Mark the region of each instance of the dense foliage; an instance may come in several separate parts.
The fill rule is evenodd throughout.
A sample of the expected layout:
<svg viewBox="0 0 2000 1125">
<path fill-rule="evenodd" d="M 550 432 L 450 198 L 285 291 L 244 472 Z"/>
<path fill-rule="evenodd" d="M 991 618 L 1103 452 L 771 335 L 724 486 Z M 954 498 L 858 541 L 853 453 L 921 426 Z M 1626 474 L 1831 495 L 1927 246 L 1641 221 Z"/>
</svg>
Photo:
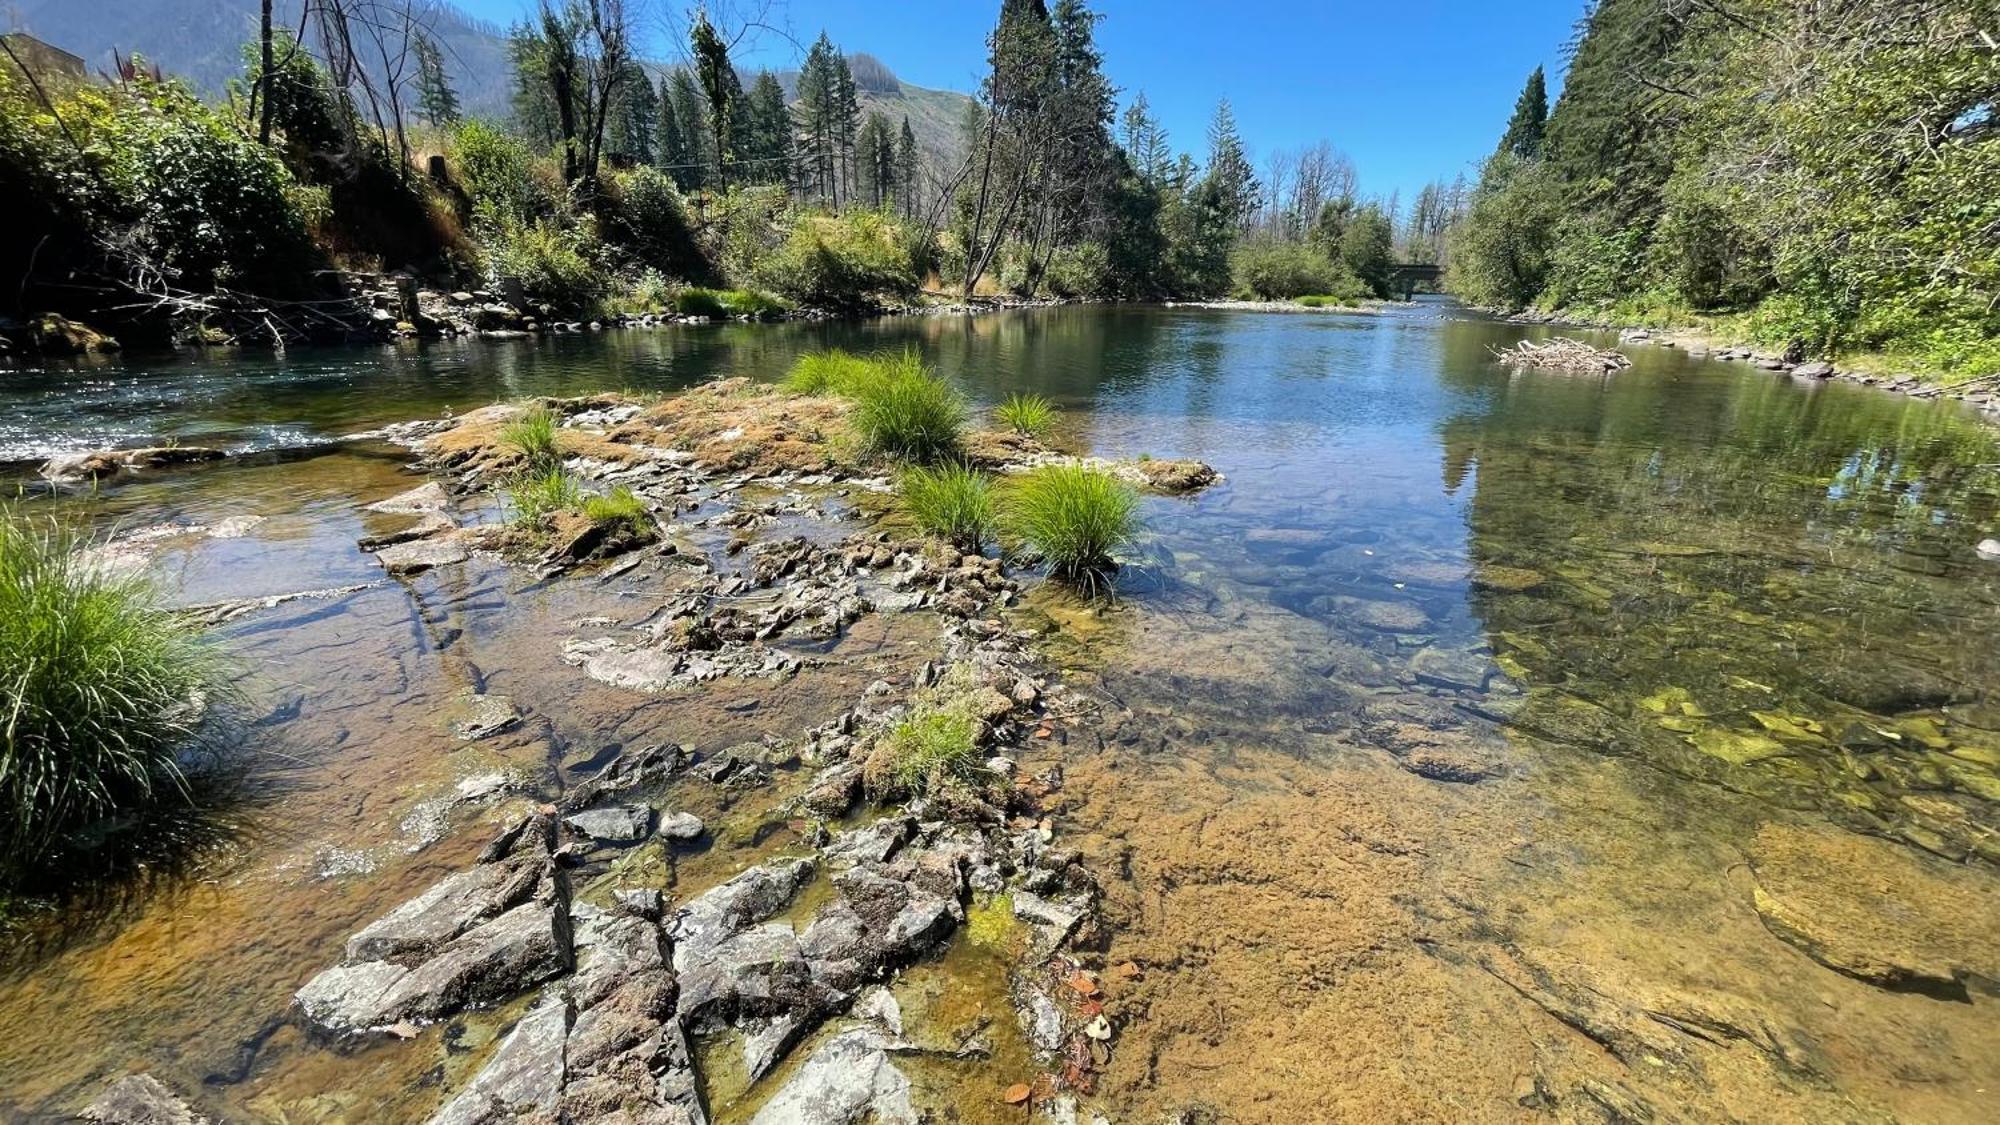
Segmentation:
<svg viewBox="0 0 2000 1125">
<path fill-rule="evenodd" d="M 1538 73 L 1452 242 L 1451 285 L 1474 302 L 1515 307 L 1531 304 L 1650 318 L 1736 316 L 1744 330 L 1771 344 L 1827 354 L 1869 349 L 1901 353 L 1940 369 L 1984 371 L 2000 363 L 2000 203 L 2000 51 L 1991 39 L 1993 7 L 1979 0 L 1857 0 L 1808 6 L 1776 0 L 1728 0 L 1694 6 L 1659 0 L 1603 0 L 1580 22 L 1562 95 L 1539 130 L 1533 122 Z"/>
</svg>

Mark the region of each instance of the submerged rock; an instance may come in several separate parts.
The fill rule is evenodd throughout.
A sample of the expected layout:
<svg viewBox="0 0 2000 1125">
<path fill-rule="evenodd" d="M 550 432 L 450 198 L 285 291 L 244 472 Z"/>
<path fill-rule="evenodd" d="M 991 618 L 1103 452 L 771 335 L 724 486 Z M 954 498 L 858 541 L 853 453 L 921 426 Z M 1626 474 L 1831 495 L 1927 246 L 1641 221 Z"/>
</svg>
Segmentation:
<svg viewBox="0 0 2000 1125">
<path fill-rule="evenodd" d="M 523 1017 L 498 1047 L 490 1060 L 458 1096 L 430 1119 L 430 1125 L 485 1125 L 533 1115 L 546 1115 L 552 1119 L 560 1107 L 564 1073 L 564 1045 L 568 1036 L 571 1014 L 566 1000 L 547 1000 Z"/>
<path fill-rule="evenodd" d="M 1759 831 L 1752 848 L 1753 904 L 1769 931 L 1830 969 L 1879 986 L 1966 999 L 1969 986 L 1990 993 L 2000 991 L 2000 893 L 1986 880 L 1882 840 L 1830 829 L 1803 828 L 1773 823 Z"/>
<path fill-rule="evenodd" d="M 505 832 L 475 867 L 453 875 L 354 934 L 346 945 L 344 963 L 319 973 L 298 990 L 294 1001 L 308 1023 L 337 1034 L 359 1034 L 403 1022 L 435 1020 L 467 1007 L 499 1002 L 570 969 L 573 959 L 567 880 L 552 859 L 553 830 L 546 818 L 535 817 Z"/>
<path fill-rule="evenodd" d="M 432 481 L 383 500 L 367 505 L 365 510 L 378 513 L 411 514 L 436 513 L 446 508 L 450 502 L 449 494 L 440 482 Z"/>
<path fill-rule="evenodd" d="M 650 833 L 652 822 L 652 810 L 642 805 L 617 805 L 578 812 L 565 818 L 565 823 L 597 841 L 606 843 L 629 844 L 645 839 Z"/>
<path fill-rule="evenodd" d="M 99 479 L 120 474 L 155 469 L 187 466 L 222 460 L 228 455 L 217 449 L 194 446 L 167 446 L 56 455 L 45 462 L 40 471 L 44 478 L 58 483 Z"/>
<path fill-rule="evenodd" d="M 458 536 L 442 536 L 396 543 L 375 552 L 378 561 L 389 574 L 396 576 L 413 576 L 437 567 L 462 563 L 470 557 L 470 546 Z"/>
<path fill-rule="evenodd" d="M 899 1042 L 877 1028 L 862 1026 L 840 1033 L 817 1049 L 790 1080 L 752 1117 L 752 1125 L 855 1125 L 870 1121 L 881 1125 L 913 1125 L 920 1120 L 910 1100 L 910 1081 L 893 1063 L 888 1052 Z"/>
<path fill-rule="evenodd" d="M 162 1082 L 148 1074 L 140 1073 L 121 1078 L 78 1114 L 81 1120 L 109 1125 L 207 1125 L 209 1119 L 197 1113 Z"/>
</svg>

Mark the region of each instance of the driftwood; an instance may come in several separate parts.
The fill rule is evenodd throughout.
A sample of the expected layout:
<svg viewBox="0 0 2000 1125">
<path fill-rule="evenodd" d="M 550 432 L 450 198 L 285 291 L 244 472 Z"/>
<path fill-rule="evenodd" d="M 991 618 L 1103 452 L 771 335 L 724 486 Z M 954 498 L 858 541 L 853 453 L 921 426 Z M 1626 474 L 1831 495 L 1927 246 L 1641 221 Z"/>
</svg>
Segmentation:
<svg viewBox="0 0 2000 1125">
<path fill-rule="evenodd" d="M 1512 367 L 1550 370 L 1576 374 L 1604 374 L 1630 366 L 1630 359 L 1618 351 L 1598 348 L 1573 338 L 1555 337 L 1545 341 L 1522 340 L 1511 348 L 1491 350 L 1502 363 Z"/>
</svg>

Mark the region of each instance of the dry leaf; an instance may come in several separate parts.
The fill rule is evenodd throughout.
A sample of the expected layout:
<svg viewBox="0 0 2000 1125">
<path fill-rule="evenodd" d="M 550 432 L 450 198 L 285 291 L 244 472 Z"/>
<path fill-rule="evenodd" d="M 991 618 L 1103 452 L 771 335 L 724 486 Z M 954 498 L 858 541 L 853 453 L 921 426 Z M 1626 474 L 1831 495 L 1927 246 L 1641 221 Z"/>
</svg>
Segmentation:
<svg viewBox="0 0 2000 1125">
<path fill-rule="evenodd" d="M 1016 1083 L 1005 1090 L 1002 1096 L 1005 1103 L 1011 1105 L 1019 1105 L 1028 1101 L 1032 1094 L 1030 1085 L 1023 1083 Z"/>
<path fill-rule="evenodd" d="M 1067 981 L 1068 986 L 1077 993 L 1085 997 L 1095 997 L 1099 992 L 1099 986 L 1088 976 L 1080 971 L 1071 975 Z"/>
</svg>

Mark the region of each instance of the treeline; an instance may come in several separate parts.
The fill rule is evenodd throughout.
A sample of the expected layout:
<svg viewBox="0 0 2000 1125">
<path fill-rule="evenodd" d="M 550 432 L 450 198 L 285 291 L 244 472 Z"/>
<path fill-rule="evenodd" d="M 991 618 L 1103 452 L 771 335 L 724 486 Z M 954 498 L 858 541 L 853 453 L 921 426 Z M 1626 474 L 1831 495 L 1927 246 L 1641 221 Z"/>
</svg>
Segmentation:
<svg viewBox="0 0 2000 1125">
<path fill-rule="evenodd" d="M 1549 111 L 1540 72 L 1533 76 L 1453 235 L 1450 284 L 1467 299 L 1488 305 L 1576 310 L 1654 322 L 1712 318 L 1766 343 L 1821 354 L 1884 350 L 1944 370 L 1991 371 L 2000 361 L 2000 51 L 1994 6 L 1986 0 L 1853 0 L 1808 5 L 1779 0 L 1600 0 L 1577 25 L 1561 97 Z"/>
<path fill-rule="evenodd" d="M 529 305 L 570 314 L 695 308 L 761 313 L 789 305 L 849 312 L 916 298 L 921 290 L 968 297 L 999 293 L 1120 298 L 1382 296 L 1397 256 L 1434 256 L 1454 191 L 1434 185 L 1400 224 L 1398 202 L 1363 199 L 1352 165 L 1328 143 L 1269 156 L 1261 180 L 1225 101 L 1217 109 L 1202 159 L 1175 149 L 1140 94 L 1121 113 L 1094 37 L 1098 16 L 1081 0 L 1004 0 L 988 42 L 988 71 L 963 123 L 963 158 L 946 167 L 926 155 L 910 122 L 864 108 L 864 93 L 897 87 L 886 66 L 817 37 L 790 91 L 768 70 L 745 81 L 730 51 L 740 31 L 691 14 L 681 64 L 663 68 L 641 58 L 626 0 L 542 0 L 508 33 L 515 91 L 508 121 L 466 119 L 422 7 L 403 0 L 320 0 L 297 29 L 284 26 L 266 5 L 259 37 L 245 48 L 245 74 L 218 106 L 134 60 L 109 81 L 56 84 L 0 79 L 0 202 L 35 220 L 0 233 L 0 266 L 19 279 L 15 311 L 118 312 L 184 338 L 289 338 L 353 330 L 330 303 L 332 267 L 399 270 L 517 293 Z"/>
</svg>

